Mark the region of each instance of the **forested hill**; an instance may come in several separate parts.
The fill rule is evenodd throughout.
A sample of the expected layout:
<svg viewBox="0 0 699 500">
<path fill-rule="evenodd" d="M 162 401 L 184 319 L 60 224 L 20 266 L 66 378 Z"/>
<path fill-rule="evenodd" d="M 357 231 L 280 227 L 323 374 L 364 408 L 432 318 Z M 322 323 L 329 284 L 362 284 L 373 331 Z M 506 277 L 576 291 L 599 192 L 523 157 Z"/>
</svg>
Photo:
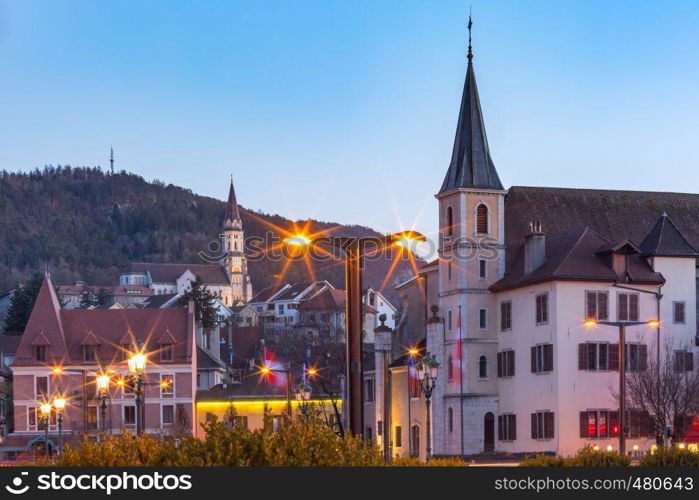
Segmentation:
<svg viewBox="0 0 699 500">
<path fill-rule="evenodd" d="M 8 289 L 25 280 L 34 272 L 49 264 L 54 282 L 64 284 L 82 280 L 92 284 L 116 284 L 119 273 L 131 262 L 170 262 L 203 263 L 199 256 L 218 235 L 225 208 L 223 201 L 194 194 L 190 190 L 156 181 L 148 182 L 140 176 L 123 171 L 111 175 L 98 168 L 75 168 L 58 166 L 24 173 L 1 172 L 0 184 L 0 290 Z M 280 216 L 248 211 L 240 207 L 246 235 L 263 237 L 270 229 L 264 221 L 279 227 L 291 227 L 292 222 Z M 263 260 L 250 262 L 250 272 L 255 292 L 271 284 L 282 271 L 284 260 Z M 317 279 L 326 279 L 339 288 L 344 286 L 343 266 L 326 262 L 315 266 Z M 377 288 L 381 285 L 390 266 L 389 260 L 368 263 L 365 275 L 365 284 Z M 369 228 L 358 226 L 344 226 L 331 234 L 350 236 L 379 234 Z M 295 261 L 286 272 L 287 280 L 309 279 L 306 265 Z M 390 282 L 395 283 L 405 279 L 410 266 L 402 263 Z M 338 226 L 332 223 L 312 221 L 315 230 Z M 386 292 L 392 295 L 392 286 L 386 286 Z"/>
</svg>

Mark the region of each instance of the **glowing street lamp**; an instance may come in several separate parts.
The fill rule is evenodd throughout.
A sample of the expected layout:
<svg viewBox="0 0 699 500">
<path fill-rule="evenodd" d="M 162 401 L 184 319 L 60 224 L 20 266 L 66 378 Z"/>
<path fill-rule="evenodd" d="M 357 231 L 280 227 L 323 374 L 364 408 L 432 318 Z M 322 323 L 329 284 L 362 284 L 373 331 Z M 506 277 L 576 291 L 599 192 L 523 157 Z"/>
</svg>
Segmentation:
<svg viewBox="0 0 699 500">
<path fill-rule="evenodd" d="M 62 452 L 63 442 L 62 433 L 63 415 L 66 405 L 66 399 L 60 395 L 54 398 L 53 403 L 53 407 L 55 408 L 57 416 L 58 430 L 59 439 L 58 454 L 60 456 Z"/>
<path fill-rule="evenodd" d="M 583 322 L 585 327 L 592 328 L 598 325 L 617 327 L 619 332 L 618 351 L 619 379 L 619 454 L 626 455 L 626 395 L 626 384 L 625 349 L 626 327 L 631 326 L 645 325 L 651 327 L 658 327 L 660 322 L 656 319 L 648 321 L 598 321 L 593 318 L 589 318 Z"/>
<path fill-rule="evenodd" d="M 45 457 L 48 461 L 49 457 L 49 448 L 48 435 L 49 429 L 50 417 L 52 410 L 52 405 L 48 402 L 45 401 L 39 406 L 41 418 L 45 421 L 45 440 L 44 438 L 45 446 Z"/>
<path fill-rule="evenodd" d="M 98 396 L 100 404 L 100 415 L 102 423 L 103 431 L 106 424 L 106 415 L 108 392 L 111 380 L 111 376 L 106 372 L 101 374 L 96 377 L 96 383 L 98 391 Z"/>
<path fill-rule="evenodd" d="M 345 306 L 346 358 L 346 401 L 349 429 L 352 434 L 362 437 L 364 421 L 363 380 L 363 353 L 362 282 L 362 275 L 364 251 L 368 244 L 396 246 L 412 251 L 417 242 L 426 241 L 425 236 L 415 231 L 405 231 L 382 237 L 341 237 L 333 238 L 321 237 L 316 239 L 303 234 L 293 234 L 282 240 L 289 248 L 298 249 L 319 243 L 329 244 L 344 253 L 345 263 L 346 302 Z"/>
<path fill-rule="evenodd" d="M 128 367 L 130 372 L 133 377 L 133 391 L 135 395 L 136 411 L 136 427 L 137 435 L 142 435 L 143 431 L 142 404 L 143 406 L 143 384 L 144 386 L 143 376 L 146 370 L 147 366 L 148 355 L 145 351 L 142 343 L 138 342 L 133 344 L 131 353 L 128 362 Z"/>
</svg>

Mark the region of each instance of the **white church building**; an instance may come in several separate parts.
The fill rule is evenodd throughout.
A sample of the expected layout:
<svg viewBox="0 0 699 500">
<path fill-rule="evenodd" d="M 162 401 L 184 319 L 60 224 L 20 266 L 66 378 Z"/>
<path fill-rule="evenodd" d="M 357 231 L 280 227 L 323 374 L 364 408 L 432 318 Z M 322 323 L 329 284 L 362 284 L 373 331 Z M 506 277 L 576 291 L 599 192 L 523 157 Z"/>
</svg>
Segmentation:
<svg viewBox="0 0 699 500">
<path fill-rule="evenodd" d="M 618 448 L 618 419 L 618 330 L 610 326 L 583 326 L 588 318 L 604 321 L 660 321 L 658 326 L 641 325 L 626 328 L 626 371 L 645 370 L 660 356 L 672 356 L 678 370 L 693 372 L 697 325 L 697 247 L 699 243 L 699 195 L 691 194 L 503 186 L 490 155 L 469 42 L 467 70 L 451 161 L 437 198 L 439 206 L 439 259 L 424 268 L 412 283 L 402 286 L 400 293 L 412 286 L 422 289 L 406 307 L 420 310 L 424 329 L 411 338 L 415 346 L 426 337 L 426 350 L 442 365 L 432 400 L 433 454 L 437 456 L 491 453 L 549 452 L 568 455 L 586 445 Z M 405 388 L 392 395 L 391 436 L 398 436 L 408 426 L 412 452 L 424 454 L 425 412 L 402 415 L 397 400 L 406 400 Z M 627 450 L 643 451 L 655 444 L 656 432 L 646 416 L 630 410 L 627 425 Z M 366 418 L 367 434 L 380 436 L 373 413 Z M 382 391 L 378 390 L 372 408 L 382 408 Z M 377 370 L 366 379 L 378 383 L 381 377 Z M 397 454 L 396 437 L 389 443 Z M 412 400 L 423 399 L 412 393 Z"/>
<path fill-rule="evenodd" d="M 220 261 L 209 264 L 145 263 L 132 263 L 127 270 L 121 273 L 119 280 L 120 285 L 139 285 L 148 287 L 156 295 L 173 295 L 183 293 L 197 276 L 201 278 L 209 290 L 217 294 L 225 306 L 232 307 L 247 303 L 253 296 L 251 282 L 247 267 L 247 262 L 244 252 L 245 235 L 233 184 L 231 179 L 226 213 L 221 225 L 220 244 Z"/>
</svg>

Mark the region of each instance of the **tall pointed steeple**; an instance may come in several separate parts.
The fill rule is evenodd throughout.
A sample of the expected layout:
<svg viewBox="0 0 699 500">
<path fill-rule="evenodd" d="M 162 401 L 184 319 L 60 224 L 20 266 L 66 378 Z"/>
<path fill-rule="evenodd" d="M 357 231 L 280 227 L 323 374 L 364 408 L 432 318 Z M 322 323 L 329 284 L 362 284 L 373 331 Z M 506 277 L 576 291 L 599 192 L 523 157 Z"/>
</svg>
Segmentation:
<svg viewBox="0 0 699 500">
<path fill-rule="evenodd" d="M 223 229 L 242 229 L 242 223 L 236 198 L 232 176 L 230 184 L 226 214 L 223 223 Z"/>
<path fill-rule="evenodd" d="M 472 61 L 473 57 L 471 42 L 471 35 L 472 21 L 469 15 L 468 32 L 469 30 L 468 63 L 466 77 L 462 97 L 451 161 L 439 194 L 458 188 L 476 188 L 498 190 L 504 190 L 490 155 Z"/>
</svg>

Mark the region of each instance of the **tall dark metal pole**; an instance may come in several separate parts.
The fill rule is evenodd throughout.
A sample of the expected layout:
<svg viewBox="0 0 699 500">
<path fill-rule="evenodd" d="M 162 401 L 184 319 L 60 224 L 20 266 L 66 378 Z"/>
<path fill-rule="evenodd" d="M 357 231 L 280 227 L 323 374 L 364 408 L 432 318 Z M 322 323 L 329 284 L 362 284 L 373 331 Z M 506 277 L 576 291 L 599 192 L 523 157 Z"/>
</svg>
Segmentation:
<svg viewBox="0 0 699 500">
<path fill-rule="evenodd" d="M 429 461 L 432 457 L 432 451 L 431 428 L 431 414 L 430 410 L 431 402 L 430 398 L 431 394 L 430 390 L 430 395 L 426 394 L 426 459 Z"/>
<path fill-rule="evenodd" d="M 136 402 L 136 431 L 138 436 L 141 436 L 143 432 L 143 421 L 142 417 L 143 395 L 143 386 L 142 375 L 138 375 L 136 378 L 136 386 L 137 386 L 135 402 Z"/>
<path fill-rule="evenodd" d="M 362 266 L 361 243 L 358 238 L 351 242 L 346 251 L 346 315 L 345 322 L 347 354 L 346 359 L 346 376 L 349 431 L 356 436 L 362 436 L 363 424 L 363 384 L 362 353 L 363 349 L 362 328 Z"/>
<path fill-rule="evenodd" d="M 45 418 L 45 459 L 48 460 L 49 458 L 49 443 L 48 439 L 50 420 L 50 414 L 48 414 Z"/>
<path fill-rule="evenodd" d="M 60 411 L 57 416 L 58 430 L 58 435 L 59 443 L 57 453 L 57 457 L 58 455 L 59 459 L 62 454 L 63 444 L 62 428 L 63 420 L 63 413 L 64 412 Z"/>
<path fill-rule="evenodd" d="M 626 455 L 626 415 L 625 392 L 626 392 L 625 381 L 626 370 L 625 363 L 625 335 L 626 327 L 623 325 L 619 325 L 619 353 L 618 357 L 619 361 L 619 415 L 618 419 L 619 423 L 619 451 L 622 455 Z"/>
</svg>

